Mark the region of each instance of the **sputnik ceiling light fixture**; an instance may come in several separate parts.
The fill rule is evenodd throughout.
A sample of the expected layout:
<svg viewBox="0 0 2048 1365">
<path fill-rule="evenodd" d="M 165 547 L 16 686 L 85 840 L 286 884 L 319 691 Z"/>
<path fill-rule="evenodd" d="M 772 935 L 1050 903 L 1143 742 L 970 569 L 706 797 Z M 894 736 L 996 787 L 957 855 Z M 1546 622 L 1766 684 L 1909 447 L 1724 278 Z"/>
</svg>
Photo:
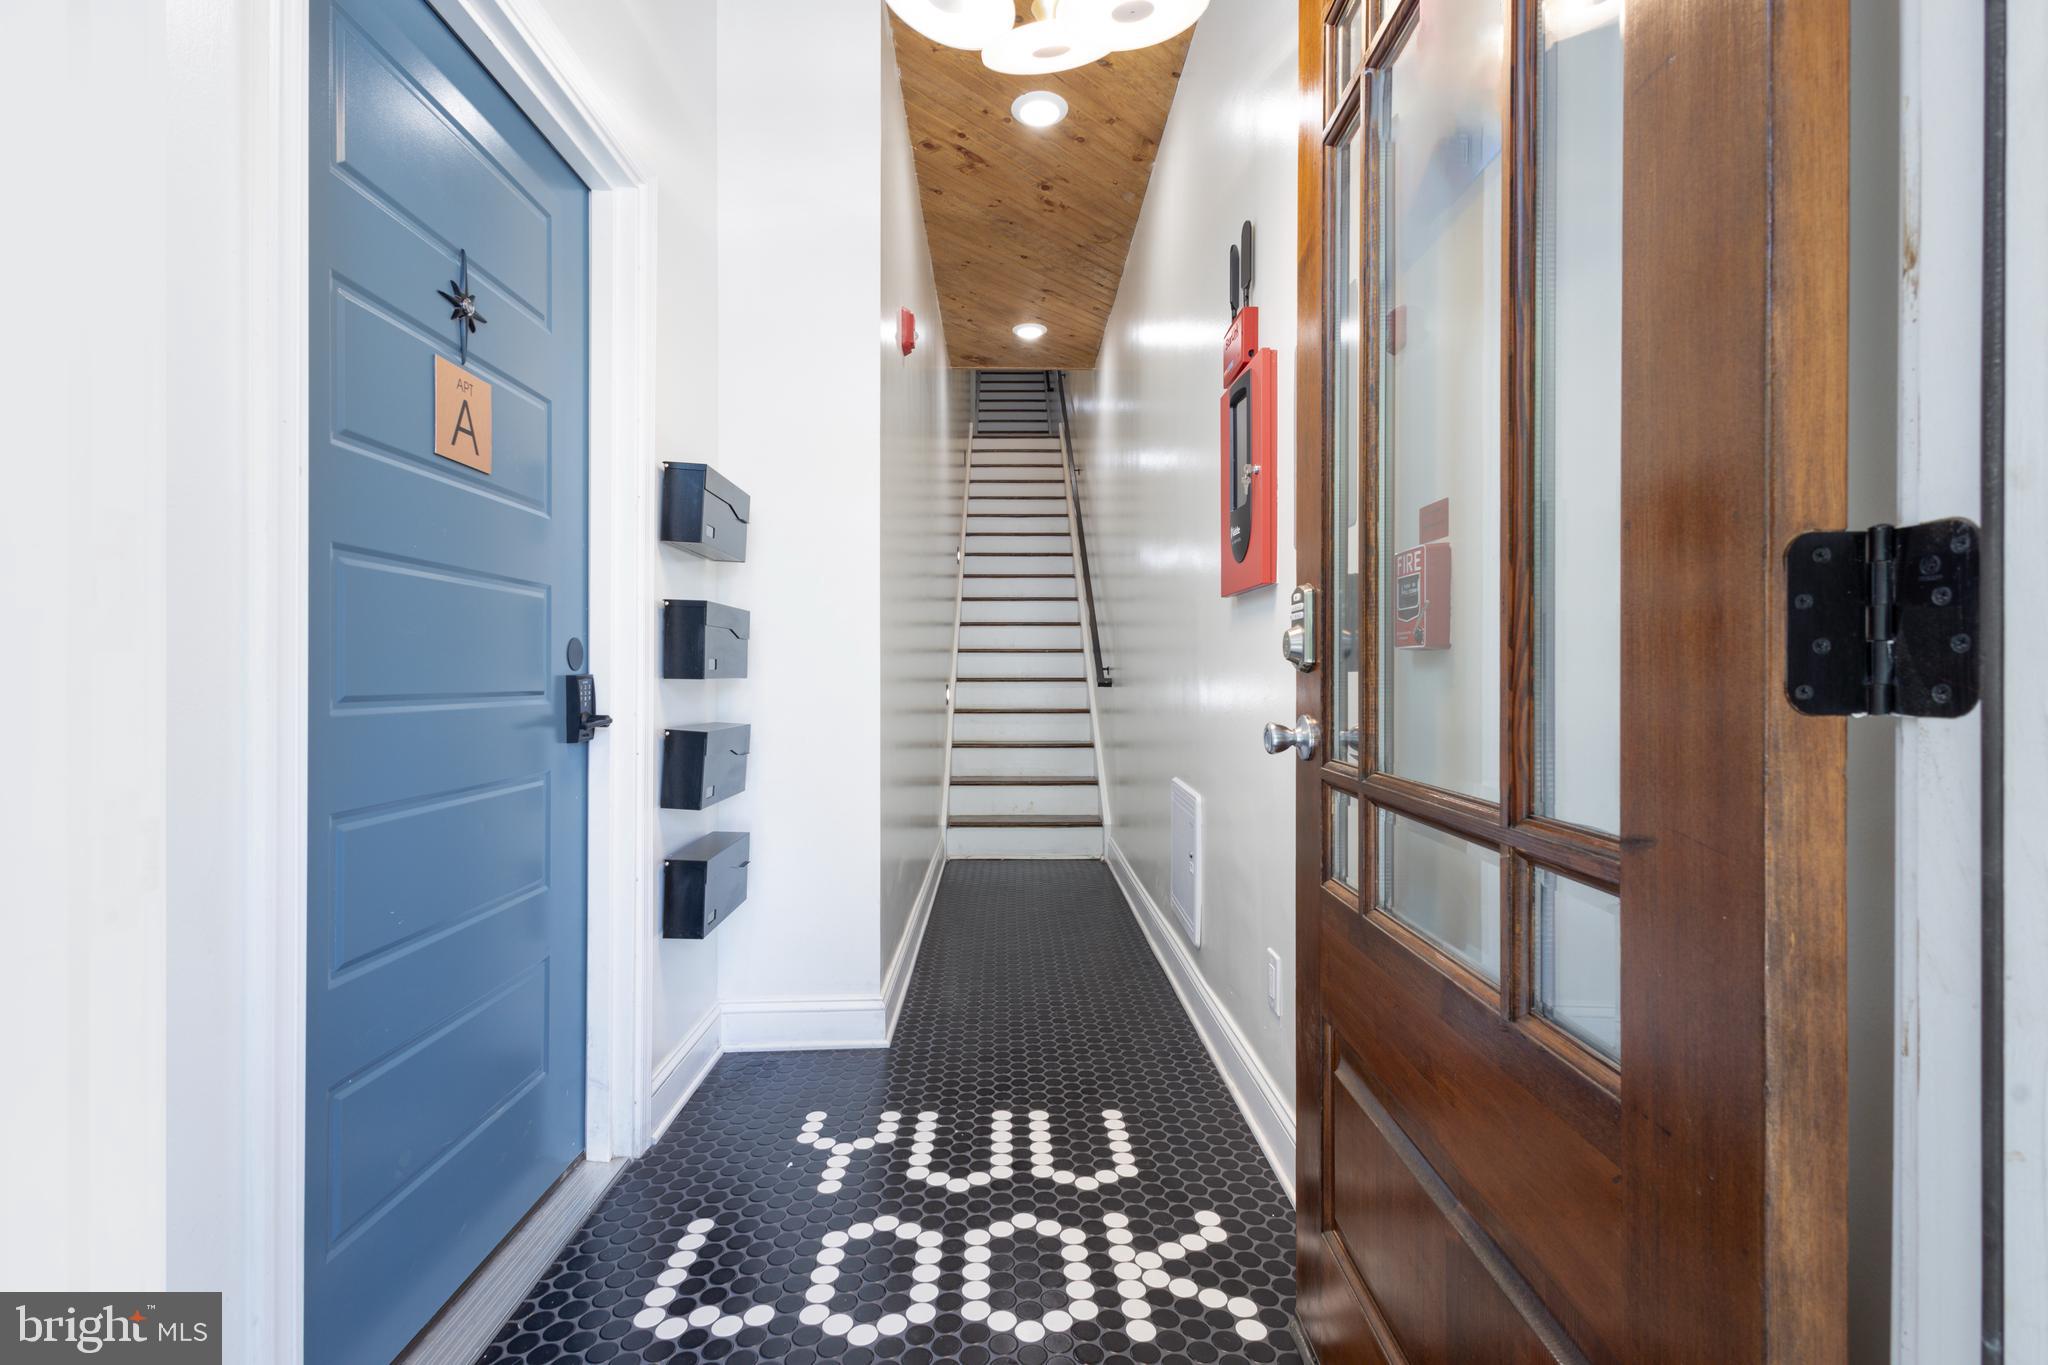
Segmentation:
<svg viewBox="0 0 2048 1365">
<path fill-rule="evenodd" d="M 892 10 L 910 27 L 934 42 L 981 52 L 988 68 L 1004 74 L 1035 75 L 1069 70 L 1098 61 L 1115 51 L 1132 51 L 1166 41 L 1189 29 L 1207 9 L 1209 0 L 1032 0 L 1033 22 L 1013 26 L 1015 13 L 1011 0 L 886 0 Z"/>
</svg>

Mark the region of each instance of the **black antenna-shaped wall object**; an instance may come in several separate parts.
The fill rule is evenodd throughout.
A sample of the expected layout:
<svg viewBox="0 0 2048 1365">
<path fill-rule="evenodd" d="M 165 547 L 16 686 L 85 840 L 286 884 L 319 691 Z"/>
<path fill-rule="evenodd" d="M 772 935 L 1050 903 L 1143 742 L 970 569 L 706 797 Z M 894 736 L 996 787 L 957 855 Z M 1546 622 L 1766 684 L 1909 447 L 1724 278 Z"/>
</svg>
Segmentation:
<svg viewBox="0 0 2048 1365">
<path fill-rule="evenodd" d="M 1235 320 L 1240 309 L 1242 297 L 1239 248 L 1234 244 L 1229 250 L 1229 305 L 1231 316 Z"/>
<path fill-rule="evenodd" d="M 1252 222 L 1246 219 L 1241 230 L 1241 244 L 1239 250 L 1239 272 L 1241 292 L 1237 306 L 1250 306 L 1255 276 L 1254 259 L 1254 231 Z"/>
</svg>

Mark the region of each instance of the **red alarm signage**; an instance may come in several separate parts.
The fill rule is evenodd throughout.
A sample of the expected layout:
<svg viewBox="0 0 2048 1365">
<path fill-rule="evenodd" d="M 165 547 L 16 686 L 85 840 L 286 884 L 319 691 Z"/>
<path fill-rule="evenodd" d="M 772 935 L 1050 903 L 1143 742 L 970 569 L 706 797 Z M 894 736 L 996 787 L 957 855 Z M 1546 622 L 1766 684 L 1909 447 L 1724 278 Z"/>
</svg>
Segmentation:
<svg viewBox="0 0 2048 1365">
<path fill-rule="evenodd" d="M 1221 594 L 1227 598 L 1277 581 L 1276 533 L 1277 443 L 1277 355 L 1272 349 L 1256 349 L 1256 308 L 1245 307 L 1231 327 L 1229 345 L 1238 350 L 1236 371 L 1226 374 L 1226 386 L 1220 402 L 1221 504 Z M 1244 347 L 1243 339 L 1253 338 L 1253 346 Z"/>
<path fill-rule="evenodd" d="M 1393 641 L 1396 649 L 1444 649 L 1450 647 L 1452 555 L 1448 540 L 1449 502 L 1447 498 L 1421 508 L 1419 534 L 1423 542 L 1394 555 L 1391 591 Z"/>
</svg>

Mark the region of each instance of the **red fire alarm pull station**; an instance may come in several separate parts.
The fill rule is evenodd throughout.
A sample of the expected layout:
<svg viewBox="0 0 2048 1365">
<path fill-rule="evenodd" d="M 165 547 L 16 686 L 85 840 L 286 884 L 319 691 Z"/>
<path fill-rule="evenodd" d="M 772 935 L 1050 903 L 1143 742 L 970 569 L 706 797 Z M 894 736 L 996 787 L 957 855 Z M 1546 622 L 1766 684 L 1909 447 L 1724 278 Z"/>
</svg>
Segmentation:
<svg viewBox="0 0 2048 1365">
<path fill-rule="evenodd" d="M 1220 415 L 1221 511 L 1220 534 L 1221 594 L 1227 597 L 1276 583 L 1277 395 L 1277 354 L 1259 346 L 1257 309 L 1249 304 L 1252 276 L 1252 229 L 1249 221 L 1243 227 L 1241 248 L 1233 245 L 1230 255 L 1231 324 L 1226 335 Z"/>
<path fill-rule="evenodd" d="M 898 342 L 902 356 L 910 356 L 915 349 L 917 339 L 916 330 L 916 320 L 913 312 L 907 308 L 899 309 L 898 328 Z"/>
<path fill-rule="evenodd" d="M 1449 502 L 1447 498 L 1421 508 L 1419 532 L 1421 543 L 1394 556 L 1392 604 L 1394 645 L 1398 649 L 1447 649 L 1451 643 L 1452 555 L 1448 540 Z"/>
</svg>

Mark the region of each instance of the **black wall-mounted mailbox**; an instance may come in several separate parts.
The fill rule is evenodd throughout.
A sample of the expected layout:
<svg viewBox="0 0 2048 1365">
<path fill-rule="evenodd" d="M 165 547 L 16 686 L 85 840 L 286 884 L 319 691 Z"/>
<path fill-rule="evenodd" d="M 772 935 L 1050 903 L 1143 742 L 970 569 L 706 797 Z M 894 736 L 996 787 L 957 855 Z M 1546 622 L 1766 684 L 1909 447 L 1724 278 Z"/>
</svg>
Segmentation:
<svg viewBox="0 0 2048 1365">
<path fill-rule="evenodd" d="M 744 724 L 708 723 L 665 730 L 664 735 L 660 803 L 665 809 L 702 810 L 745 789 L 751 727 Z"/>
<path fill-rule="evenodd" d="M 702 939 L 743 903 L 747 895 L 750 839 L 747 833 L 715 832 L 695 840 L 664 863 L 663 937 L 674 939 Z"/>
<path fill-rule="evenodd" d="M 662 608 L 663 628 L 662 676 L 667 679 L 713 680 L 740 679 L 747 677 L 750 618 L 749 612 L 707 600 L 664 601 Z"/>
<path fill-rule="evenodd" d="M 725 561 L 745 561 L 750 496 L 704 464 L 664 463 L 662 467 L 661 539 L 683 546 L 706 558 Z"/>
</svg>

